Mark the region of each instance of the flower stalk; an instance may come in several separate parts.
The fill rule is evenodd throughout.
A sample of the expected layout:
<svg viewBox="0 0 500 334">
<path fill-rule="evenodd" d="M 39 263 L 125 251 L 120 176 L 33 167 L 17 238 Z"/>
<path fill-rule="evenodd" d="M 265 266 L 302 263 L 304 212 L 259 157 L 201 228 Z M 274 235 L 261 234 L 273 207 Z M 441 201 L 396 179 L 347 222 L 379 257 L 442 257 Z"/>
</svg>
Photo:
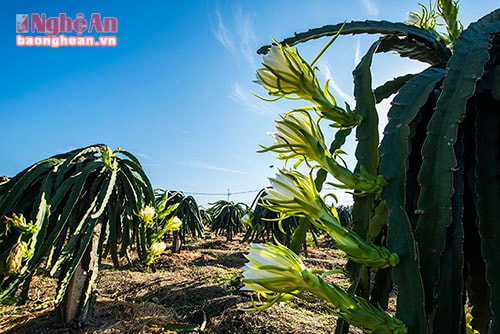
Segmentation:
<svg viewBox="0 0 500 334">
<path fill-rule="evenodd" d="M 264 87 L 270 95 L 279 98 L 304 99 L 314 104 L 312 109 L 318 110 L 318 112 L 334 122 L 334 126 L 344 128 L 356 127 L 361 121 L 361 117 L 353 111 L 349 110 L 344 110 L 336 105 L 336 101 L 328 90 L 327 84 L 322 90 L 319 84 L 314 68 L 305 61 L 297 51 L 288 46 L 284 46 L 275 41 L 275 46 L 271 47 L 270 51 L 263 59 L 263 68 L 257 70 L 257 78 L 256 82 Z"/>
<path fill-rule="evenodd" d="M 263 197 L 266 207 L 270 210 L 281 213 L 281 220 L 291 216 L 298 216 L 306 218 L 317 227 L 325 231 L 334 240 L 337 248 L 345 252 L 348 257 L 355 262 L 377 267 L 384 268 L 397 265 L 399 261 L 397 254 L 390 252 L 387 248 L 376 246 L 364 240 L 354 232 L 345 228 L 341 225 L 335 208 L 329 209 L 317 191 L 314 181 L 310 175 L 306 176 L 297 171 L 289 170 L 280 170 L 276 177 L 270 179 L 272 188 L 268 189 L 267 195 Z"/>
<path fill-rule="evenodd" d="M 264 148 L 259 152 L 266 152 L 270 151 L 278 153 L 278 159 L 287 161 L 293 159 L 297 159 L 299 164 L 303 161 L 309 163 L 314 162 L 319 164 L 313 167 L 322 167 L 341 183 L 331 185 L 344 189 L 353 190 L 354 195 L 359 196 L 364 196 L 372 194 L 380 195 L 386 182 L 382 176 L 376 175 L 372 175 L 362 167 L 360 174 L 355 174 L 338 162 L 335 157 L 331 155 L 326 145 L 324 137 L 318 122 L 314 120 L 308 113 L 302 110 L 296 110 L 280 117 L 282 118 L 276 121 L 275 127 L 277 132 L 271 134 L 276 141 L 273 145 Z"/>
<path fill-rule="evenodd" d="M 334 284 L 326 281 L 309 270 L 295 253 L 281 244 L 274 245 L 270 244 L 264 245 L 252 244 L 249 253 L 246 257 L 249 261 L 244 267 L 243 281 L 245 285 L 242 290 L 256 291 L 267 301 L 260 309 L 267 308 L 275 303 L 287 300 L 296 296 L 301 297 L 302 293 L 307 292 L 311 293 L 317 297 L 332 304 L 334 308 L 327 307 L 328 310 L 350 323 L 360 328 L 366 333 L 390 333 L 401 334 L 406 333 L 406 326 L 399 320 L 390 316 L 381 309 L 375 307 L 361 298 L 350 295 Z"/>
</svg>

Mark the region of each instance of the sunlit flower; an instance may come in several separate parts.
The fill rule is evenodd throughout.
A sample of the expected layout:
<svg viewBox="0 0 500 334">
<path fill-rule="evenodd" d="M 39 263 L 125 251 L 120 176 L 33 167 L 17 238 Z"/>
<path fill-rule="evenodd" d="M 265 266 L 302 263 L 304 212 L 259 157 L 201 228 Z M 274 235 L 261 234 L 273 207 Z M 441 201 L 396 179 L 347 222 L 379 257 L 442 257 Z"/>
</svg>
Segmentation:
<svg viewBox="0 0 500 334">
<path fill-rule="evenodd" d="M 331 184 L 338 188 L 354 191 L 354 195 L 359 196 L 363 196 L 371 194 L 379 195 L 382 191 L 383 187 L 386 183 L 382 176 L 374 176 L 369 173 L 363 168 L 360 173 L 353 173 L 348 168 L 343 166 L 336 160 L 337 154 L 331 155 L 326 145 L 323 133 L 317 121 L 313 120 L 309 114 L 302 110 L 296 110 L 281 117 L 281 119 L 276 121 L 276 132 L 269 134 L 277 141 L 272 145 L 264 148 L 260 152 L 272 151 L 279 154 L 277 158 L 282 160 L 297 159 L 299 165 L 302 161 L 313 162 L 320 167 L 327 171 L 336 179 L 341 183 Z"/>
<path fill-rule="evenodd" d="M 277 131 L 269 134 L 277 141 L 271 146 L 263 149 L 261 152 L 271 151 L 279 153 L 278 158 L 284 160 L 295 158 L 302 160 L 313 160 L 318 161 L 322 160 L 323 156 L 329 154 L 325 142 L 323 134 L 317 121 L 314 121 L 308 113 L 300 110 L 296 110 L 287 114 L 276 121 L 275 127 Z"/>
<path fill-rule="evenodd" d="M 363 329 L 367 333 L 393 333 L 402 334 L 406 333 L 406 326 L 399 320 L 392 317 L 382 310 L 375 307 L 363 299 L 349 294 L 334 284 L 328 282 L 309 271 L 299 257 L 291 250 L 280 244 L 273 245 L 269 244 L 265 245 L 251 244 L 249 253 L 246 257 L 249 261 L 243 268 L 244 272 L 242 280 L 245 285 L 242 289 L 258 292 L 260 297 L 265 299 L 263 306 L 254 306 L 255 309 L 263 309 L 269 307 L 275 303 L 287 300 L 304 292 L 309 292 L 319 298 L 332 304 L 336 308 L 328 308 L 331 312 L 343 318 L 349 323 Z"/>
<path fill-rule="evenodd" d="M 174 231 L 179 229 L 182 225 L 182 221 L 176 216 L 175 216 L 170 220 L 169 220 L 168 224 L 168 228 L 170 231 Z"/>
<path fill-rule="evenodd" d="M 263 59 L 263 67 L 257 71 L 257 83 L 261 84 L 272 96 L 285 97 L 300 97 L 309 100 L 317 94 L 318 81 L 312 67 L 301 57 L 297 51 L 288 46 L 285 47 L 278 43 L 277 46 L 271 47 L 270 51 Z"/>
<path fill-rule="evenodd" d="M 324 202 L 320 197 L 311 175 L 306 176 L 297 171 L 280 169 L 275 178 L 269 178 L 272 187 L 267 190 L 267 194 L 262 199 L 272 205 L 266 206 L 270 209 L 281 213 L 283 218 L 290 216 L 310 216 L 315 219 L 320 219 L 325 213 L 329 211 Z"/>
<path fill-rule="evenodd" d="M 243 225 L 250 227 L 252 227 L 252 221 L 251 217 L 248 213 L 244 215 L 243 215 L 240 220 Z"/>
<path fill-rule="evenodd" d="M 166 248 L 167 247 L 166 243 L 162 242 L 156 242 L 152 244 L 150 250 L 151 254 L 155 255 L 156 256 L 161 255 Z"/>
<path fill-rule="evenodd" d="M 151 237 L 153 241 L 160 241 L 164 235 L 170 232 L 176 231 L 180 229 L 181 228 L 183 223 L 182 222 L 177 216 L 173 216 L 166 221 L 161 229 L 152 235 Z"/>
<path fill-rule="evenodd" d="M 335 99 L 328 90 L 326 85 L 323 90 L 320 86 L 314 68 L 310 65 L 301 57 L 297 51 L 288 46 L 284 46 L 275 41 L 276 45 L 272 46 L 268 54 L 263 59 L 263 67 L 257 71 L 257 78 L 256 82 L 264 87 L 269 93 L 269 95 L 279 98 L 283 97 L 293 99 L 301 98 L 309 101 L 314 104 L 313 108 L 323 117 L 334 121 L 334 125 L 340 127 L 353 127 L 360 123 L 362 117 L 350 110 L 346 111 L 337 106 Z"/>
<path fill-rule="evenodd" d="M 243 268 L 243 283 L 245 283 L 243 290 L 251 290 L 259 292 L 273 292 L 289 294 L 303 290 L 307 288 L 302 277 L 302 273 L 306 268 L 300 258 L 292 251 L 280 244 L 275 245 L 269 244 L 265 245 L 251 244 L 250 251 L 246 257 L 249 261 Z"/>
<path fill-rule="evenodd" d="M 422 4 L 419 4 L 421 12 L 416 12 L 414 11 L 410 13 L 408 18 L 405 22 L 406 24 L 413 25 L 431 32 L 446 43 L 448 47 L 452 47 L 456 42 L 460 34 L 463 30 L 463 24 L 457 19 L 459 10 L 458 1 L 443 1 L 439 0 L 429 4 L 428 8 Z M 446 26 L 447 33 L 442 33 L 437 30 L 438 26 Z M 440 18 L 444 20 L 444 23 L 437 22 Z"/>
<path fill-rule="evenodd" d="M 163 242 L 153 242 L 151 246 L 148 248 L 147 253 L 146 265 L 151 265 L 165 250 L 167 246 L 167 244 Z"/>
<path fill-rule="evenodd" d="M 328 208 L 316 189 L 314 181 L 310 175 L 306 176 L 297 171 L 291 170 L 279 170 L 279 174 L 274 178 L 270 179 L 272 187 L 267 190 L 267 194 L 263 198 L 264 206 L 271 210 L 281 214 L 281 219 L 291 216 L 297 216 L 304 217 L 317 227 L 328 233 L 335 243 L 337 248 L 345 252 L 350 259 L 356 262 L 383 268 L 396 265 L 399 261 L 397 254 L 390 252 L 386 247 L 379 247 L 367 242 L 361 238 L 354 232 L 345 228 L 341 225 L 335 208 Z"/>
<path fill-rule="evenodd" d="M 151 227 L 154 223 L 154 219 L 156 215 L 156 212 L 154 206 L 148 205 L 140 209 L 139 213 L 137 214 L 143 224 L 144 223 L 146 226 Z"/>
</svg>

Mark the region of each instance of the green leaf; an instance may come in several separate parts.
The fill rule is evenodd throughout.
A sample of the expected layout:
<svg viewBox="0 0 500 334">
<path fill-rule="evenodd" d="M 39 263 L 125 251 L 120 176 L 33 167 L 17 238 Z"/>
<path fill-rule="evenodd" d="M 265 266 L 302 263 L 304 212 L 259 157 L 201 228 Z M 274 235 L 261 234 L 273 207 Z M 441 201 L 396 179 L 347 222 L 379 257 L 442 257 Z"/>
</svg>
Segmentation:
<svg viewBox="0 0 500 334">
<path fill-rule="evenodd" d="M 431 67 L 411 79 L 400 89 L 398 94 L 394 99 L 388 114 L 388 123 L 385 129 L 385 134 L 380 147 L 380 173 L 388 182 L 382 193 L 382 197 L 385 201 L 389 210 L 388 224 L 387 247 L 393 252 L 398 254 L 400 262 L 393 270 L 393 279 L 398 288 L 398 299 L 396 316 L 406 324 L 411 332 L 418 333 L 427 333 L 426 318 L 423 306 L 424 302 L 422 281 L 419 270 L 418 254 L 412 228 L 407 214 L 404 209 L 406 205 L 406 173 L 408 169 L 408 158 L 410 151 L 410 130 L 409 125 L 416 117 L 437 85 L 442 79 L 446 72 L 441 69 Z"/>
<path fill-rule="evenodd" d="M 454 145 L 457 139 L 457 131 L 465 112 L 467 100 L 474 94 L 477 80 L 483 75 L 485 63 L 489 60 L 490 37 L 499 30 L 500 9 L 477 22 L 472 24 L 464 31 L 454 47 L 454 52 L 447 65 L 448 72 L 443 84 L 442 92 L 438 100 L 436 110 L 429 123 L 427 137 L 422 148 L 422 154 L 423 160 L 418 179 L 421 189 L 418 201 L 418 209 L 423 213 L 419 218 L 416 231 L 420 253 L 421 271 L 423 279 L 427 312 L 432 313 L 436 307 L 435 293 L 439 277 L 439 266 L 440 256 L 443 252 L 447 228 L 452 223 L 453 171 L 457 164 L 454 149 Z"/>
<path fill-rule="evenodd" d="M 304 243 L 305 239 L 306 239 L 307 231 L 311 225 L 309 220 L 304 218 L 299 218 L 299 226 L 296 228 L 291 241 L 290 244 L 290 249 L 296 253 L 297 254 L 299 253 L 301 248 Z"/>
<path fill-rule="evenodd" d="M 403 38 L 397 35 L 388 35 L 383 38 L 377 53 L 396 52 L 402 57 L 406 57 L 410 59 L 417 60 L 427 63 L 431 65 L 444 64 L 448 58 L 444 59 L 443 60 L 442 55 L 436 53 L 436 51 L 430 47 L 416 40 L 410 35 Z"/>
<path fill-rule="evenodd" d="M 74 249 L 74 253 L 71 254 L 72 256 L 67 265 L 64 272 L 61 273 L 62 278 L 60 278 L 59 284 L 56 293 L 55 301 L 55 305 L 59 305 L 64 297 L 65 292 L 79 262 L 87 249 L 91 238 L 93 234 L 92 232 L 94 228 L 97 221 L 96 219 L 87 218 L 86 223 L 81 225 L 85 227 L 82 234 L 78 234 L 77 238 L 80 239 L 78 248 Z"/>
<path fill-rule="evenodd" d="M 42 180 L 50 170 L 51 170 L 61 162 L 55 159 L 47 159 L 33 165 L 29 168 L 21 173 L 21 175 L 12 179 L 9 183 L 11 187 L 5 197 L 0 203 L 0 213 L 8 215 L 12 213 L 11 211 L 18 201 L 20 201 L 22 197 L 30 186 L 35 183 Z"/>
<path fill-rule="evenodd" d="M 356 100 L 356 111 L 362 118 L 362 122 L 356 129 L 356 136 L 358 143 L 355 154 L 358 162 L 354 172 L 360 172 L 362 167 L 369 173 L 373 175 L 377 175 L 378 159 L 378 146 L 379 142 L 378 121 L 378 116 L 375 104 L 375 99 L 372 87 L 372 78 L 370 70 L 373 56 L 380 44 L 380 40 L 372 44 L 372 45 L 353 72 L 354 82 L 354 96 Z M 367 230 L 360 234 L 366 235 Z"/>
<path fill-rule="evenodd" d="M 103 184 L 97 196 L 97 201 L 98 205 L 99 205 L 94 213 L 92 213 L 90 217 L 93 219 L 96 219 L 100 217 L 108 204 L 108 201 L 115 186 L 117 173 L 114 169 L 108 177 L 106 174 L 106 179 Z M 103 172 L 107 174 L 104 170 Z"/>
<path fill-rule="evenodd" d="M 378 159 L 378 146 L 379 142 L 378 125 L 378 116 L 375 104 L 375 99 L 372 88 L 371 66 L 373 57 L 379 45 L 380 41 L 373 43 L 353 72 L 354 82 L 354 96 L 356 100 L 356 111 L 362 118 L 361 124 L 356 129 L 356 136 L 358 143 L 355 153 L 357 160 L 357 164 L 355 168 L 355 173 L 359 173 L 362 169 L 373 175 L 377 175 Z M 354 196 L 354 202 L 352 212 L 353 231 L 357 234 L 364 240 L 366 240 L 369 228 L 370 214 L 374 204 L 375 195 L 371 195 L 363 197 Z M 366 281 L 369 277 L 368 269 L 363 269 L 361 265 L 349 260 L 347 267 L 351 277 L 354 281 L 349 289 L 350 293 L 355 293 L 368 300 L 369 293 L 369 281 Z M 345 321 L 340 321 L 337 327 L 336 333 L 340 333 L 350 326 Z"/>
<path fill-rule="evenodd" d="M 500 255 L 498 225 L 500 214 L 500 184 L 498 177 L 500 168 L 499 157 L 500 140 L 499 136 L 500 120 L 500 101 L 492 98 L 486 94 L 478 96 L 476 123 L 476 184 L 477 208 L 482 255 L 486 263 L 486 276 L 491 290 L 490 305 L 493 318 L 490 333 L 497 333 L 500 329 Z"/>
<path fill-rule="evenodd" d="M 402 23 L 396 23 L 384 21 L 369 21 L 356 21 L 333 25 L 329 25 L 314 29 L 311 29 L 306 32 L 296 34 L 292 37 L 283 40 L 281 44 L 287 44 L 291 46 L 314 39 L 329 36 L 333 36 L 339 32 L 343 35 L 348 34 L 378 34 L 404 36 L 410 36 L 416 41 L 421 43 L 435 52 L 436 56 L 445 62 L 450 56 L 450 51 L 446 46 L 443 41 L 439 40 L 436 35 L 429 31 L 415 26 Z M 257 53 L 262 54 L 266 54 L 271 47 L 267 45 L 260 48 Z"/>
<path fill-rule="evenodd" d="M 491 69 L 486 72 L 482 79 L 483 83 L 484 82 L 486 87 L 491 90 L 493 98 L 497 99 L 495 100 L 500 100 L 500 65 L 497 65 Z"/>
<path fill-rule="evenodd" d="M 95 155 L 101 152 L 101 150 L 105 145 L 99 144 L 101 145 L 94 145 L 72 151 L 63 155 L 65 160 L 61 165 L 58 170 L 58 177 L 55 182 L 57 186 L 62 183 L 68 172 L 72 173 L 71 172 L 76 166 L 81 164 L 83 159 L 86 155 L 90 156 L 94 161 Z"/>
<path fill-rule="evenodd" d="M 136 184 L 140 185 L 143 190 L 144 200 L 148 203 L 154 203 L 154 193 L 149 179 L 140 165 L 135 163 L 131 160 L 120 160 L 119 164 L 120 168 L 126 170 L 125 165 L 129 168 L 131 172 L 137 173 L 138 176 L 140 176 L 140 180 L 138 177 L 134 177 L 135 183 Z M 142 182 L 138 181 L 141 180 Z"/>
<path fill-rule="evenodd" d="M 407 83 L 408 80 L 415 76 L 415 74 L 408 74 L 401 76 L 389 81 L 378 87 L 374 90 L 375 100 L 377 104 L 394 94 L 396 94 L 403 85 Z"/>
<path fill-rule="evenodd" d="M 68 224 L 71 228 L 71 234 L 68 241 L 64 247 L 60 255 L 57 256 L 57 260 L 51 269 L 50 274 L 54 275 L 61 265 L 73 257 L 76 251 L 82 247 L 80 243 L 81 234 L 87 231 L 87 226 L 90 224 L 95 224 L 94 220 L 89 217 L 96 209 L 99 204 L 98 196 L 94 196 L 91 200 L 90 204 L 83 203 L 87 208 L 82 216 L 77 216 L 77 220 L 68 222 Z M 100 189 L 104 178 L 103 174 L 100 174 L 93 182 L 92 188 Z"/>
<path fill-rule="evenodd" d="M 123 149 L 119 148 L 118 147 L 115 151 L 115 153 L 119 153 L 124 155 L 129 159 L 137 166 L 141 169 L 142 169 L 142 166 L 137 158 L 131 153 Z"/>
<path fill-rule="evenodd" d="M 454 176 L 454 191 L 452 199 L 452 222 L 446 232 L 446 237 L 445 248 L 440 260 L 440 273 L 439 282 L 437 288 L 437 303 L 438 307 L 434 319 L 434 333 L 460 333 L 464 325 L 462 321 L 464 314 L 464 297 L 463 293 L 464 289 L 464 281 L 463 277 L 464 269 L 464 251 L 463 247 L 464 231 L 462 222 L 464 210 L 464 174 L 464 159 L 463 155 L 464 147 L 464 132 L 463 127 L 459 131 L 459 136 L 455 145 L 455 149 L 458 163 Z"/>
<path fill-rule="evenodd" d="M 122 221 L 120 216 L 121 210 L 121 203 L 117 198 L 116 193 L 113 193 L 108 206 L 108 218 L 107 231 L 108 235 L 107 246 L 111 255 L 112 260 L 115 267 L 119 268 L 118 249 L 118 235 L 121 231 Z M 122 247 L 127 247 L 130 245 L 122 243 Z M 119 189 L 119 183 L 117 183 L 117 189 Z M 119 193 L 119 190 L 116 191 Z"/>
</svg>

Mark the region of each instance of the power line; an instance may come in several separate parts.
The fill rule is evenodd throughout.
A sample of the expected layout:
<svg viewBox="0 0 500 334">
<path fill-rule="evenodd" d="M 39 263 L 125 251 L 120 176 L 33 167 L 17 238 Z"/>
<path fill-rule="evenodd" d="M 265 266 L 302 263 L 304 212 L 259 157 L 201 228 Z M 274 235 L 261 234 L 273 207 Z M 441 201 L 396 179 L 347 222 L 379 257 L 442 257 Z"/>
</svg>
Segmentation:
<svg viewBox="0 0 500 334">
<path fill-rule="evenodd" d="M 255 190 L 251 190 L 235 192 L 230 192 L 228 188 L 228 190 L 226 193 L 218 192 L 220 193 L 200 192 L 182 192 L 189 195 L 206 196 L 227 196 L 227 200 L 229 201 L 229 197 L 232 195 L 236 195 L 260 192 L 262 189 Z M 352 204 L 352 200 L 337 200 L 336 203 L 339 204 L 347 203 L 348 204 Z M 322 189 L 325 190 L 342 190 L 337 188 L 331 187 L 326 187 Z M 202 204 L 200 205 L 202 206 L 209 205 L 210 203 Z"/>
<path fill-rule="evenodd" d="M 250 193 L 255 193 L 260 191 L 260 189 L 258 190 L 252 190 L 236 192 L 217 193 L 196 192 L 184 192 L 185 194 L 194 195 L 214 196 L 219 196 L 234 195 Z"/>
<path fill-rule="evenodd" d="M 263 189 L 258 189 L 260 190 L 252 190 L 236 192 L 232 192 L 218 193 L 198 192 L 184 192 L 183 190 L 183 193 L 191 195 L 195 195 L 214 196 L 219 196 L 234 195 L 250 193 L 255 193 L 260 191 Z M 323 190 L 341 190 L 341 189 L 329 187 L 325 187 L 327 188 L 323 188 Z"/>
</svg>

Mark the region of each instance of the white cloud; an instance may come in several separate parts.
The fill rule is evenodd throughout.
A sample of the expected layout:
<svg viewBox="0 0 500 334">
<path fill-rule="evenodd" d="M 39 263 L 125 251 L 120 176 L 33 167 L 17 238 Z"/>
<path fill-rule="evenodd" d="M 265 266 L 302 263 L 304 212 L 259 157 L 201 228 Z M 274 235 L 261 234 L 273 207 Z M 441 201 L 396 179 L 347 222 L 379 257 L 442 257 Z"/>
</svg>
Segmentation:
<svg viewBox="0 0 500 334">
<path fill-rule="evenodd" d="M 239 104 L 243 106 L 247 110 L 254 113 L 274 118 L 281 113 L 281 110 L 272 103 L 267 101 L 264 101 L 251 93 L 240 85 L 239 82 L 234 82 L 232 86 L 231 94 L 229 96 L 230 99 Z"/>
<path fill-rule="evenodd" d="M 368 15 L 373 16 L 377 16 L 379 13 L 379 9 L 377 5 L 374 0 L 360 0 L 364 8 Z"/>
<path fill-rule="evenodd" d="M 178 162 L 178 164 L 200 169 L 212 170 L 216 171 L 227 172 L 237 174 L 241 174 L 245 175 L 249 173 L 246 172 L 241 170 L 238 170 L 227 168 L 220 166 L 209 164 L 204 162 L 196 161 L 189 161 L 187 162 Z"/>
<path fill-rule="evenodd" d="M 217 26 L 214 32 L 215 37 L 224 48 L 235 56 L 244 58 L 254 69 L 256 66 L 256 59 L 257 41 L 252 19 L 250 14 L 244 13 L 241 8 L 237 8 L 233 13 L 232 20 L 227 20 L 223 18 L 220 12 L 216 9 L 217 22 Z"/>
<path fill-rule="evenodd" d="M 172 130 L 182 134 L 188 134 L 189 132 L 185 129 L 177 127 L 174 127 Z"/>
<path fill-rule="evenodd" d="M 140 152 L 136 153 L 136 155 L 144 159 L 149 159 L 147 160 L 151 159 L 150 156 L 144 153 Z"/>
<path fill-rule="evenodd" d="M 355 101 L 354 97 L 343 90 L 335 81 L 332 76 L 329 64 L 327 61 L 321 61 L 320 67 L 325 78 L 325 80 L 329 80 L 329 87 L 333 90 L 334 94 L 333 95 L 337 95 L 350 105 L 352 107 L 356 106 L 355 105 Z"/>
<path fill-rule="evenodd" d="M 231 34 L 226 27 L 222 19 L 220 12 L 217 9 L 216 13 L 217 19 L 217 27 L 215 31 L 214 32 L 216 39 L 221 43 L 224 48 L 231 52 L 233 52 L 234 48 L 234 43 L 232 39 Z"/>
<path fill-rule="evenodd" d="M 242 55 L 250 65 L 254 68 L 257 66 L 255 61 L 256 55 L 256 49 L 257 41 L 252 22 L 250 15 L 244 13 L 240 7 L 236 12 L 235 16 L 235 20 L 237 24 L 237 31 L 239 39 L 239 50 Z"/>
<path fill-rule="evenodd" d="M 361 50 L 360 39 L 358 36 L 356 39 L 355 51 L 354 62 L 355 62 L 354 67 L 356 67 L 359 63 L 361 60 Z"/>
</svg>

